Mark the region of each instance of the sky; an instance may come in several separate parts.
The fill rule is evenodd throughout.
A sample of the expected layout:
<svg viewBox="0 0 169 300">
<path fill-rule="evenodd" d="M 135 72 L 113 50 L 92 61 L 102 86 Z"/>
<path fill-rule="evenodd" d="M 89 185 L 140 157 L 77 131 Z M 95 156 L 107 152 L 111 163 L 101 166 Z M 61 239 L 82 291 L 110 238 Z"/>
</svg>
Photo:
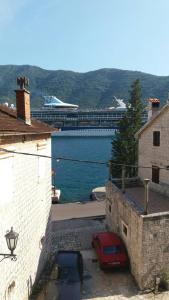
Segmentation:
<svg viewBox="0 0 169 300">
<path fill-rule="evenodd" d="M 167 0 L 0 0 L 0 65 L 13 64 L 21 65 L 26 64 L 38 66 L 45 69 L 54 70 L 60 69 L 81 72 L 85 72 L 102 68 L 115 68 L 129 70 L 135 70 L 158 75 L 169 75 L 169 1 Z"/>
</svg>

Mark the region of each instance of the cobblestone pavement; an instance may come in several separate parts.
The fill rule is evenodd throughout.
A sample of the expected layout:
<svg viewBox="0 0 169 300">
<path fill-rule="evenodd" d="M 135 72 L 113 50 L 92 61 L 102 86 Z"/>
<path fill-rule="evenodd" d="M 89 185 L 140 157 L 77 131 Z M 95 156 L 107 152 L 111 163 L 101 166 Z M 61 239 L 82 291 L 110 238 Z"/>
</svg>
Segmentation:
<svg viewBox="0 0 169 300">
<path fill-rule="evenodd" d="M 133 300 L 169 300 L 169 293 L 163 293 L 156 295 L 152 293 L 146 294 L 141 294 L 137 288 L 131 275 L 128 271 L 108 271 L 106 272 L 99 269 L 98 263 L 95 259 L 95 254 L 92 249 L 89 251 L 82 251 L 82 253 L 84 260 L 85 267 L 84 276 L 85 277 L 82 290 L 82 299 L 85 300 L 124 300 L 128 299 Z"/>
<path fill-rule="evenodd" d="M 63 250 L 83 250 L 90 249 L 91 247 L 92 234 L 96 232 L 103 231 L 105 231 L 105 222 L 104 218 L 98 218 L 92 219 L 88 218 L 85 218 L 81 219 L 77 219 L 58 221 L 52 222 L 51 231 L 51 243 L 52 243 L 51 247 L 52 251 Z"/>
<path fill-rule="evenodd" d="M 113 271 L 105 272 L 100 270 L 95 254 L 95 253 L 91 248 L 91 244 L 92 234 L 99 231 L 106 231 L 104 218 L 81 218 L 79 219 L 74 219 L 59 221 L 53 221 L 51 225 L 51 231 L 52 239 L 51 250 L 55 252 L 60 249 L 69 250 L 80 250 L 83 256 L 84 262 L 85 267 L 84 276 L 85 277 L 82 289 L 82 300 L 124 300 L 128 299 L 133 300 L 169 300 L 169 293 L 163 293 L 156 295 L 152 293 L 146 294 L 141 294 L 137 288 L 134 282 L 133 278 L 129 272 L 118 272 L 120 271 L 112 272 Z M 53 293 L 56 295 L 56 292 Z"/>
</svg>

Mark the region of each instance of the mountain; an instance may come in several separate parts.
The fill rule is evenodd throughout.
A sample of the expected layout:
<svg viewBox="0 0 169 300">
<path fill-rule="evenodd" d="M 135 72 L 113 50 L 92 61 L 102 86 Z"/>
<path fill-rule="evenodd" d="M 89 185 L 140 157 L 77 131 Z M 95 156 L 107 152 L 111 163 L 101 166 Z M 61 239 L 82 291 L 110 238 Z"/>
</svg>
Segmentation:
<svg viewBox="0 0 169 300">
<path fill-rule="evenodd" d="M 0 65 L 0 103 L 4 102 L 15 103 L 15 95 L 14 90 L 17 88 L 16 83 L 16 77 L 24 75 L 30 79 L 31 103 L 32 108 L 40 107 L 43 103 L 42 95 L 53 95 L 57 97 L 62 101 L 77 104 L 81 107 L 105 107 L 114 105 L 113 98 L 114 94 L 118 98 L 123 98 L 125 103 L 129 97 L 130 86 L 135 79 L 140 79 L 142 88 L 142 98 L 145 103 L 148 97 L 159 97 L 162 103 L 166 102 L 168 96 L 169 86 L 169 76 L 157 76 L 141 72 L 116 69 L 103 69 L 82 73 L 60 70 L 46 70 L 35 66 L 25 65 L 18 66 L 16 65 Z"/>
</svg>

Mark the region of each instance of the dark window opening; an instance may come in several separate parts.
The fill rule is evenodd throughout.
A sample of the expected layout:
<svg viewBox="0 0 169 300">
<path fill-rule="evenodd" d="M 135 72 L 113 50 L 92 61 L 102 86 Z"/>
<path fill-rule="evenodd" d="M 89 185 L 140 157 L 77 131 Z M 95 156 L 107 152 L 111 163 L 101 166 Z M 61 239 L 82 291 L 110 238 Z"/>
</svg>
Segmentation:
<svg viewBox="0 0 169 300">
<path fill-rule="evenodd" d="M 160 174 L 159 170 L 160 171 L 159 167 L 155 166 L 152 166 L 152 182 L 159 184 L 159 172 Z"/>
<path fill-rule="evenodd" d="M 109 205 L 109 212 L 111 212 L 111 205 Z"/>
<path fill-rule="evenodd" d="M 122 227 L 123 227 L 122 230 L 123 228 L 123 233 L 124 233 L 126 237 L 127 235 L 127 225 L 126 227 L 124 223 Z"/>
<path fill-rule="evenodd" d="M 152 104 L 152 108 L 159 108 L 160 104 L 160 102 L 153 102 Z"/>
<path fill-rule="evenodd" d="M 153 145 L 156 146 L 160 146 L 160 131 L 154 131 L 153 134 Z"/>
</svg>

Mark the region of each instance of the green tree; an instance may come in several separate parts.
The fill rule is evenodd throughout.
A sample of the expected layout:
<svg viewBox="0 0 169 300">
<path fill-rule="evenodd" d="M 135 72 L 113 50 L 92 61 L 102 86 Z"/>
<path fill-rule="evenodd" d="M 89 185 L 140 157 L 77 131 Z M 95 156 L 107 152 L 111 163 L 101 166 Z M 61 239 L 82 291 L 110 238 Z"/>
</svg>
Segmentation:
<svg viewBox="0 0 169 300">
<path fill-rule="evenodd" d="M 122 166 L 113 165 L 113 163 L 117 164 L 132 165 L 137 165 L 138 161 L 138 143 L 135 138 L 135 134 L 140 128 L 142 124 L 142 115 L 143 109 L 141 99 L 141 89 L 140 82 L 137 78 L 133 83 L 131 87 L 130 96 L 127 107 L 127 110 L 123 118 L 119 123 L 119 129 L 112 141 L 112 160 L 111 171 L 112 177 L 118 178 L 121 177 L 122 171 Z M 137 175 L 137 168 L 126 167 L 126 171 L 125 176 L 128 177 L 132 177 Z"/>
</svg>

